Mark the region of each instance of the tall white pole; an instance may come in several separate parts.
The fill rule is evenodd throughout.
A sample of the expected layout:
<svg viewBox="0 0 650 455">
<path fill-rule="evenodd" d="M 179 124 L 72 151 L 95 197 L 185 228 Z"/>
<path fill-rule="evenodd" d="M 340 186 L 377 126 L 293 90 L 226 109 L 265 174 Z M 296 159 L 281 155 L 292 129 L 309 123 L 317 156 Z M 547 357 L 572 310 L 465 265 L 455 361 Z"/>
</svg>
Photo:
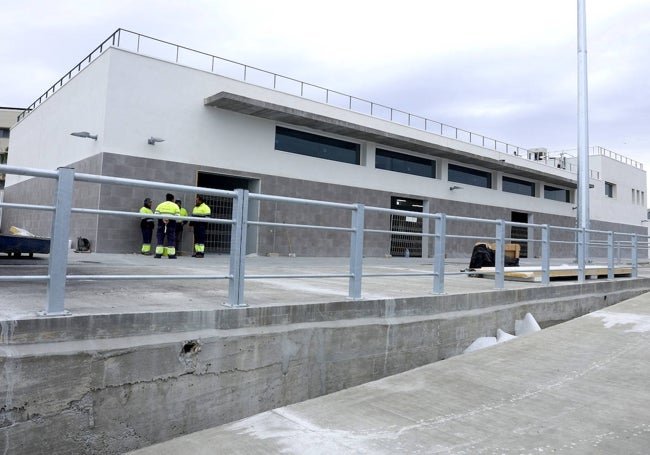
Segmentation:
<svg viewBox="0 0 650 455">
<path fill-rule="evenodd" d="M 577 0 L 578 8 L 578 201 L 577 205 L 578 217 L 578 228 L 589 229 L 590 220 L 589 209 L 589 151 L 588 128 L 587 61 L 586 16 L 586 8 L 585 4 L 586 0 Z M 588 255 L 588 246 L 585 250 L 585 254 Z M 585 241 L 590 237 L 586 236 Z"/>
</svg>

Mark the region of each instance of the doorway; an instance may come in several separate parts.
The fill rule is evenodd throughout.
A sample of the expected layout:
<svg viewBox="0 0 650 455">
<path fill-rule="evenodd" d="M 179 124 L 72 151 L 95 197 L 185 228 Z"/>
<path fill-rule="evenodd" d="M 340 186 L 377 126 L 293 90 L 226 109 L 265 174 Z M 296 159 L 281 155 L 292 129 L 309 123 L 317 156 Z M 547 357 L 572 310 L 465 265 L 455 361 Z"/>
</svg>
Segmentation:
<svg viewBox="0 0 650 455">
<path fill-rule="evenodd" d="M 391 214 L 390 221 L 391 231 L 396 232 L 400 232 L 400 234 L 391 234 L 391 239 L 390 252 L 391 256 L 412 257 L 422 257 L 422 236 L 403 234 L 402 233 L 407 232 L 422 233 L 423 221 L 422 217 Z M 391 209 L 409 211 L 423 213 L 424 201 L 413 199 L 393 196 L 391 199 Z"/>
<path fill-rule="evenodd" d="M 259 180 L 240 177 L 209 173 L 199 171 L 197 177 L 197 186 L 202 187 L 230 191 L 238 189 L 245 189 L 251 192 L 259 192 Z M 211 223 L 207 226 L 205 248 L 206 252 L 221 254 L 229 254 L 231 246 L 231 232 L 232 226 L 228 224 L 221 224 Z M 211 195 L 204 195 L 205 203 L 211 208 L 211 217 L 222 219 L 232 219 L 233 211 L 233 198 Z M 246 254 L 257 252 L 257 227 L 249 227 L 247 234 Z M 257 202 L 250 201 L 248 219 L 253 221 L 257 220 Z"/>
<path fill-rule="evenodd" d="M 522 226 L 511 226 L 510 239 L 522 239 L 522 241 L 512 240 L 512 243 L 518 244 L 520 247 L 520 258 L 528 258 L 528 227 Z M 522 212 L 517 212 L 513 211 L 511 214 L 511 221 L 519 223 L 529 223 L 529 214 Z"/>
</svg>

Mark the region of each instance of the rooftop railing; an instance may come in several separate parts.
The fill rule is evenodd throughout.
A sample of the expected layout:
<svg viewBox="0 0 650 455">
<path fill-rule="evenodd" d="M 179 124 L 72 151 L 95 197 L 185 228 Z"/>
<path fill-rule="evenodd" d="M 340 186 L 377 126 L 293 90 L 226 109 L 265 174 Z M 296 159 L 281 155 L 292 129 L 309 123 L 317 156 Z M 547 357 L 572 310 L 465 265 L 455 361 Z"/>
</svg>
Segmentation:
<svg viewBox="0 0 650 455">
<path fill-rule="evenodd" d="M 378 118 L 493 150 L 521 157 L 527 159 L 529 153 L 527 149 L 479 134 L 397 109 L 285 76 L 199 51 L 124 29 L 118 29 L 87 56 L 60 79 L 18 116 L 18 122 L 54 93 L 108 48 L 115 47 L 158 58 L 256 85 L 298 96 L 333 106 L 369 115 Z"/>
<path fill-rule="evenodd" d="M 639 162 L 607 149 L 599 146 L 591 147 L 593 154 L 605 156 L 621 162 L 628 165 L 635 167 L 639 169 L 643 169 L 643 164 Z"/>
<path fill-rule="evenodd" d="M 57 91 L 107 49 L 114 47 L 157 58 L 271 89 L 378 118 L 437 135 L 514 156 L 524 160 L 533 161 L 554 168 L 558 168 L 555 162 L 549 158 L 539 159 L 539 154 L 534 151 L 486 136 L 377 103 L 247 65 L 124 29 L 118 29 L 48 89 L 17 117 L 19 122 Z M 628 164 L 642 168 L 640 163 L 609 151 L 608 155 Z M 573 167 L 568 166 L 565 170 L 575 174 Z"/>
</svg>

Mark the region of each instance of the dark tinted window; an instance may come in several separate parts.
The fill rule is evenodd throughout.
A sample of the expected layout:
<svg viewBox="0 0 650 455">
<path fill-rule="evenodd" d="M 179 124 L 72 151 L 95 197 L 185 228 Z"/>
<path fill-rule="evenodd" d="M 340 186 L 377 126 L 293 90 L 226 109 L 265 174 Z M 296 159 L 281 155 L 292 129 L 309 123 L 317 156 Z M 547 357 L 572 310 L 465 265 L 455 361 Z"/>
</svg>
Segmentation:
<svg viewBox="0 0 650 455">
<path fill-rule="evenodd" d="M 535 196 L 535 184 L 531 182 L 504 176 L 502 180 L 502 190 L 506 192 L 514 193 L 529 196 Z"/>
<path fill-rule="evenodd" d="M 544 198 L 547 199 L 554 200 L 562 202 L 570 202 L 570 194 L 569 190 L 545 185 L 544 188 Z"/>
<path fill-rule="evenodd" d="M 435 166 L 435 161 L 381 149 L 376 149 L 375 168 L 432 178 L 435 178 L 436 167 Z"/>
<path fill-rule="evenodd" d="M 481 187 L 490 188 L 492 187 L 492 177 L 491 173 L 461 166 L 453 164 L 448 164 L 448 180 L 452 182 L 462 183 Z"/>
<path fill-rule="evenodd" d="M 360 164 L 360 148 L 359 144 L 313 134 L 281 127 L 276 127 L 275 148 L 277 150 L 308 156 L 353 164 Z"/>
</svg>

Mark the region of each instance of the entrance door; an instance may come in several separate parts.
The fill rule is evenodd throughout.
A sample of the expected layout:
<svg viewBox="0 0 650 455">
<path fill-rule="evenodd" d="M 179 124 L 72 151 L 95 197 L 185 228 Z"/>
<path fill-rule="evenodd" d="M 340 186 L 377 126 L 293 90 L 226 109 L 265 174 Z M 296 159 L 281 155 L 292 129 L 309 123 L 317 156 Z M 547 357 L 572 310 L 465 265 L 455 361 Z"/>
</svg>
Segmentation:
<svg viewBox="0 0 650 455">
<path fill-rule="evenodd" d="M 522 239 L 525 241 L 518 241 L 514 240 L 511 242 L 520 245 L 520 258 L 527 258 L 528 256 L 527 250 L 528 246 L 528 227 L 522 226 L 511 226 L 511 230 L 510 237 L 513 239 Z M 521 223 L 528 223 L 528 214 L 521 212 L 514 212 L 514 210 L 511 214 L 511 221 Z"/>
<path fill-rule="evenodd" d="M 399 256 L 422 257 L 422 237 L 405 234 L 400 234 L 406 232 L 411 232 L 422 233 L 422 219 L 415 216 L 408 216 L 391 214 L 390 224 L 392 231 L 401 233 L 399 234 L 391 234 L 391 241 L 390 254 L 393 256 Z M 391 209 L 404 210 L 404 211 L 423 212 L 423 201 L 400 197 L 391 197 Z"/>
<path fill-rule="evenodd" d="M 246 189 L 250 191 L 257 191 L 258 181 L 256 180 L 239 177 L 199 172 L 197 179 L 197 186 L 202 187 L 231 191 L 238 189 Z M 231 245 L 231 230 L 232 228 L 230 224 L 221 224 L 211 223 L 207 226 L 205 248 L 206 252 L 225 254 L 229 254 Z M 204 195 L 206 204 L 211 208 L 211 215 L 213 218 L 226 219 L 232 219 L 233 203 L 233 199 L 227 197 L 223 197 L 211 195 Z M 255 248 L 256 234 L 249 232 L 247 236 L 247 253 L 254 252 Z M 254 209 L 249 203 L 249 220 L 256 214 L 250 212 Z M 188 207 L 188 212 L 191 213 L 191 208 Z"/>
</svg>

